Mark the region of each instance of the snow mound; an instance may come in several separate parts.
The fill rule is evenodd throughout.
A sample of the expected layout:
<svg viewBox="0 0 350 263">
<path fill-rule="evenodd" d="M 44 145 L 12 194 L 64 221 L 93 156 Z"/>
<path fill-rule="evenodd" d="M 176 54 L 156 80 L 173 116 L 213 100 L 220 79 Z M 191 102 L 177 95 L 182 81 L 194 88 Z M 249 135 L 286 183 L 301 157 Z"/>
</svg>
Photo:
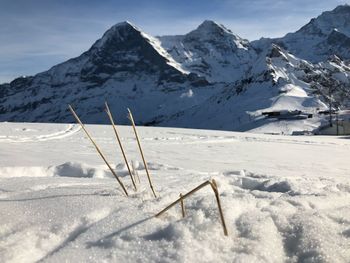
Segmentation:
<svg viewBox="0 0 350 263">
<path fill-rule="evenodd" d="M 98 166 L 90 166 L 86 164 L 82 163 L 74 162 L 66 162 L 62 164 L 46 167 L 35 166 L 23 167 L 18 166 L 8 167 L 0 167 L 0 177 L 8 178 L 15 177 L 65 177 L 88 178 L 112 178 L 113 176 L 106 168 Z M 117 175 L 122 175 L 121 173 Z"/>
<path fill-rule="evenodd" d="M 56 166 L 52 167 L 53 172 L 53 176 L 70 177 L 94 178 L 102 178 L 111 177 L 110 174 L 103 169 L 94 167 L 91 167 L 85 164 L 73 162 L 66 162 L 66 163 Z"/>
</svg>

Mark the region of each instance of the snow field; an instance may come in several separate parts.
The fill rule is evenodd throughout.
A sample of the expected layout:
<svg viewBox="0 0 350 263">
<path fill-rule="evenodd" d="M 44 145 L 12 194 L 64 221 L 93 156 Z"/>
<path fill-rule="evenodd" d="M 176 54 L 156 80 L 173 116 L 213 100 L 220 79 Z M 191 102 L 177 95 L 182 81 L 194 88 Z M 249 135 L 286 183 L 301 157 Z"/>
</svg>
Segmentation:
<svg viewBox="0 0 350 263">
<path fill-rule="evenodd" d="M 141 180 L 141 189 L 137 192 L 132 191 L 131 183 L 114 139 L 112 127 L 95 125 L 87 126 L 129 190 L 131 196 L 127 199 L 82 132 L 76 132 L 62 138 L 53 136 L 50 141 L 21 140 L 22 137 L 33 138 L 66 130 L 67 125 L 1 123 L 0 130 L 2 135 L 11 134 L 14 141 L 0 141 L 0 262 L 111 262 L 340 262 L 348 262 L 350 258 L 350 185 L 348 162 L 346 157 L 350 146 L 350 142 L 347 138 L 270 136 L 228 132 L 163 128 L 138 128 L 155 187 L 161 197 L 154 199 L 148 186 L 145 173 L 141 164 L 136 164 Z M 229 237 L 224 237 L 214 196 L 210 187 L 206 187 L 184 201 L 188 215 L 182 219 L 179 205 L 157 219 L 154 215 L 184 193 L 212 177 L 217 181 L 229 233 Z M 130 127 L 119 127 L 129 161 L 140 159 Z M 22 128 L 37 130 L 30 133 Z"/>
</svg>

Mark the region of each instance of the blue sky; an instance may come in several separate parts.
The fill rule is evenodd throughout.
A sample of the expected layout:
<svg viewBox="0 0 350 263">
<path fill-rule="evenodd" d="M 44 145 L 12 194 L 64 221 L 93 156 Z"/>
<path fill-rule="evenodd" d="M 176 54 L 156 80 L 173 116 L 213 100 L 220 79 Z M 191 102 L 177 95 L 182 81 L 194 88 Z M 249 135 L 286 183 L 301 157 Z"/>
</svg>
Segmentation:
<svg viewBox="0 0 350 263">
<path fill-rule="evenodd" d="M 324 11 L 334 9 L 337 5 L 346 3 L 350 1 L 332 0 L 254 0 L 249 1 L 239 0 L 186 0 L 146 0 L 142 1 L 126 0 L 106 0 L 102 1 L 84 0 L 0 0 L 0 83 L 9 81 L 21 75 L 32 75 L 45 70 L 58 63 L 79 55 L 86 50 L 111 26 L 122 21 L 129 20 L 147 33 L 153 35 L 176 34 L 184 34 L 195 28 L 205 19 L 211 19 L 223 24 L 237 35 L 252 40 L 262 37 L 275 37 L 282 36 L 288 32 L 295 31 L 305 24 L 313 17 L 317 16 Z"/>
</svg>

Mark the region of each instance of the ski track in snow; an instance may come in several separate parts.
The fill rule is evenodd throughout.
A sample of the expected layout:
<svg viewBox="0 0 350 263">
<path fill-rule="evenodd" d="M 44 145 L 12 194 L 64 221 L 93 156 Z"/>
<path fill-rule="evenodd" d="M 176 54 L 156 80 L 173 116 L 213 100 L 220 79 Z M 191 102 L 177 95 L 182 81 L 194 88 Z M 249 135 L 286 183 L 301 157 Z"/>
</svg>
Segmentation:
<svg viewBox="0 0 350 263">
<path fill-rule="evenodd" d="M 143 165 L 139 160 L 135 165 L 141 179 L 139 192 L 132 192 L 126 166 L 120 161 L 113 165 L 121 178 L 128 186 L 130 198 L 124 197 L 116 181 L 105 166 L 96 163 L 96 154 L 82 162 L 76 161 L 89 143 L 73 126 L 63 131 L 57 126 L 58 131 L 45 135 L 36 134 L 31 141 L 46 147 L 47 139 L 70 148 L 73 154 L 59 157 L 44 152 L 38 153 L 31 166 L 19 166 L 16 160 L 8 160 L 8 165 L 0 167 L 0 262 L 111 262 L 197 262 L 199 254 L 203 262 L 348 262 L 350 256 L 350 181 L 346 175 L 350 173 L 345 162 L 341 162 L 343 150 L 348 152 L 350 144 L 346 138 L 341 140 L 324 137 L 289 137 L 242 134 L 228 135 L 224 132 L 216 132 L 220 135 L 203 135 L 205 131 L 188 130 L 184 133 L 175 129 L 140 129 L 150 171 L 160 197 L 155 200 L 149 190 Z M 182 220 L 179 206 L 173 208 L 160 218 L 152 217 L 182 193 L 211 178 L 215 178 L 218 184 L 230 237 L 223 236 L 214 197 L 208 186 L 185 201 L 187 216 Z M 259 159 L 249 161 L 252 150 L 272 146 L 277 155 L 285 155 L 284 151 L 292 149 L 310 160 L 303 163 L 293 164 L 293 156 L 287 156 L 291 161 L 281 164 L 271 158 L 266 166 L 275 165 L 274 169 L 280 173 L 256 172 Z M 325 150 L 331 151 L 332 159 L 328 163 L 337 169 L 331 174 L 322 169 L 313 169 L 313 157 L 302 151 L 311 146 L 315 155 Z M 92 127 L 88 127 L 102 144 L 104 150 L 116 151 L 112 131 L 106 127 Z M 132 147 L 136 142 L 129 135 L 122 137 L 130 160 L 140 158 Z M 16 152 L 17 147 L 26 153 L 27 147 L 8 141 L 0 141 L 0 146 Z M 245 161 L 246 170 L 236 168 L 233 161 Z M 38 165 L 43 157 L 50 159 L 53 165 Z M 239 150 L 238 155 L 232 161 L 230 155 Z M 223 147 L 231 147 L 232 151 L 225 152 Z M 285 173 L 293 167 L 297 169 L 292 173 Z M 40 133 L 45 131 L 45 125 L 41 125 Z M 224 160 L 215 157 L 221 153 Z M 148 136 L 148 132 L 154 133 L 154 137 Z M 319 156 L 322 162 L 328 158 Z M 223 165 L 231 161 L 233 165 Z M 208 130 L 208 134 L 217 133 Z"/>
<path fill-rule="evenodd" d="M 80 130 L 82 128 L 78 125 L 74 124 L 69 124 L 65 130 L 59 131 L 49 134 L 40 135 L 29 137 L 8 136 L 0 136 L 0 142 L 12 142 L 16 143 L 31 142 L 38 142 L 54 140 L 63 139 L 63 138 L 71 136 Z M 26 129 L 27 131 L 31 131 L 30 129 Z"/>
</svg>

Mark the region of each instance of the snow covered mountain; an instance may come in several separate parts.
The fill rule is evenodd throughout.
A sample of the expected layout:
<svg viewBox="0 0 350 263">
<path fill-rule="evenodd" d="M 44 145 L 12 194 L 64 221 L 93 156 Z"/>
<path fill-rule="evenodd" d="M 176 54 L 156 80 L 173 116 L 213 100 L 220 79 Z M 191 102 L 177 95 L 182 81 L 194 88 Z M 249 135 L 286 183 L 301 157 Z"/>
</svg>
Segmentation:
<svg viewBox="0 0 350 263">
<path fill-rule="evenodd" d="M 194 72 L 205 77 L 210 81 L 215 82 L 223 82 L 230 83 L 242 78 L 247 70 L 248 70 L 252 60 L 256 58 L 256 53 L 251 47 L 248 40 L 245 40 L 234 34 L 223 26 L 211 21 L 206 20 L 198 28 L 183 36 L 167 36 L 159 37 L 162 44 L 175 60 L 182 64 L 187 71 Z"/>
<path fill-rule="evenodd" d="M 289 50 L 290 52 L 299 57 L 314 62 L 318 62 L 323 61 L 333 55 L 336 55 L 343 59 L 350 59 L 350 6 L 346 5 L 336 7 L 334 10 L 324 12 L 316 18 L 312 18 L 310 22 L 294 33 L 288 33 L 285 37 L 274 39 L 263 39 L 260 41 L 255 41 L 254 44 L 258 46 L 265 42 L 273 42 L 278 44 Z"/>
<path fill-rule="evenodd" d="M 338 107 L 348 107 L 350 100 L 350 68 L 349 64 L 350 26 L 350 6 L 344 5 L 322 14 L 296 32 L 277 39 L 262 39 L 250 42 L 241 38 L 222 25 L 212 21 L 205 21 L 196 29 L 185 35 L 155 37 L 151 37 L 129 22 L 118 23 L 110 29 L 87 51 L 80 56 L 67 61 L 33 77 L 19 78 L 8 84 L 0 85 L 0 121 L 68 122 L 74 121 L 67 107 L 67 103 L 75 106 L 83 121 L 89 123 L 107 123 L 108 119 L 104 113 L 103 104 L 105 100 L 109 101 L 112 111 L 121 125 L 127 123 L 125 110 L 128 106 L 133 110 L 138 124 L 229 130 L 290 133 L 296 130 L 316 130 L 324 120 L 317 117 L 305 120 L 279 121 L 263 118 L 262 112 L 278 110 L 299 110 L 310 114 L 315 113 L 317 109 L 327 109 L 330 100 Z"/>
<path fill-rule="evenodd" d="M 103 111 L 103 101 L 110 100 L 113 111 L 124 110 L 129 105 L 135 110 L 142 109 L 143 120 L 146 121 L 147 116 L 154 116 L 161 101 L 166 104 L 168 100 L 173 100 L 174 96 L 168 96 L 169 93 L 178 93 L 178 97 L 190 87 L 198 87 L 202 85 L 207 85 L 207 81 L 198 77 L 194 74 L 189 74 L 182 69 L 180 64 L 174 61 L 160 45 L 157 39 L 147 35 L 128 22 L 124 22 L 114 26 L 105 33 L 89 50 L 78 57 L 67 61 L 33 77 L 20 78 L 7 85 L 2 86 L 0 111 L 2 120 L 19 121 L 38 121 L 63 122 L 72 120 L 70 114 L 67 110 L 67 104 L 70 103 L 79 108 L 81 113 L 86 116 L 85 120 L 92 123 L 97 122 L 106 122 L 101 115 Z"/>
</svg>

